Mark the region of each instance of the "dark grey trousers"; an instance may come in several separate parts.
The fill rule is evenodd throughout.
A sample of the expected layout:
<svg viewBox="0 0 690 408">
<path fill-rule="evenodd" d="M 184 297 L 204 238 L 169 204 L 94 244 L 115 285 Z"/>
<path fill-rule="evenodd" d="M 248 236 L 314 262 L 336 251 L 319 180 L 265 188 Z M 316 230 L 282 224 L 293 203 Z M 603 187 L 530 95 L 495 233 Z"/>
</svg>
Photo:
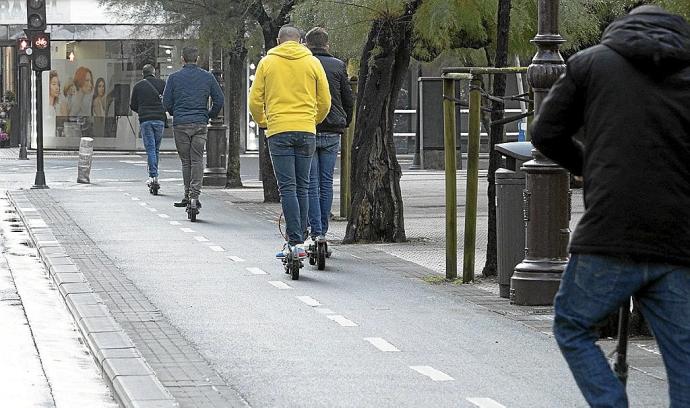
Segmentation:
<svg viewBox="0 0 690 408">
<path fill-rule="evenodd" d="M 194 198 L 198 198 L 200 194 L 202 183 L 204 166 L 203 161 L 203 157 L 205 146 L 207 139 L 207 124 L 180 124 L 173 127 L 174 138 L 176 146 L 182 165 L 182 169 L 185 192 L 185 197 Z"/>
</svg>

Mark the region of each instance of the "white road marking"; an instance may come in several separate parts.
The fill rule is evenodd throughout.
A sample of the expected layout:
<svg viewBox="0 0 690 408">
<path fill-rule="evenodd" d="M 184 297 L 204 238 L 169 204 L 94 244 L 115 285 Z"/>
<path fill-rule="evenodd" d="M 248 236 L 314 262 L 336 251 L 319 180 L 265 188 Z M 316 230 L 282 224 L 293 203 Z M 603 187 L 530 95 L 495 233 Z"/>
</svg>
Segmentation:
<svg viewBox="0 0 690 408">
<path fill-rule="evenodd" d="M 206 238 L 202 236 L 196 236 L 193 238 L 199 242 L 208 242 L 210 241 Z"/>
<path fill-rule="evenodd" d="M 169 218 L 169 215 L 165 214 L 158 214 L 158 216 L 162 218 L 167 218 L 165 219 Z"/>
<path fill-rule="evenodd" d="M 469 402 L 481 408 L 506 408 L 505 406 L 501 404 L 490 398 L 466 398 Z"/>
<path fill-rule="evenodd" d="M 143 206 L 147 206 L 147 203 L 145 202 L 140 202 L 139 205 Z"/>
<path fill-rule="evenodd" d="M 147 207 L 148 210 L 152 212 L 157 212 L 157 209 L 151 207 Z"/>
<path fill-rule="evenodd" d="M 410 366 L 411 369 L 417 372 L 430 378 L 434 381 L 452 381 L 455 379 L 444 373 L 429 366 Z"/>
<path fill-rule="evenodd" d="M 130 198 L 134 201 L 140 201 L 140 199 L 136 197 L 135 197 Z"/>
<path fill-rule="evenodd" d="M 179 221 L 170 221 L 170 224 L 173 225 L 181 225 Z"/>
<path fill-rule="evenodd" d="M 120 160 L 121 163 L 132 164 L 147 164 L 147 161 L 143 161 L 127 160 Z"/>
<path fill-rule="evenodd" d="M 257 267 L 249 267 L 245 269 L 255 275 L 267 275 L 268 273 Z"/>
<path fill-rule="evenodd" d="M 214 251 L 217 252 L 223 252 L 226 250 L 223 247 L 215 245 L 209 245 L 209 248 Z"/>
<path fill-rule="evenodd" d="M 269 281 L 268 283 L 275 287 L 279 289 L 292 289 L 292 287 L 281 281 Z"/>
<path fill-rule="evenodd" d="M 194 233 L 195 231 L 193 229 L 184 227 L 179 229 L 182 229 L 180 230 L 186 233 Z"/>
<path fill-rule="evenodd" d="M 349 255 L 356 259 L 362 259 L 359 257 L 351 254 Z"/>
<path fill-rule="evenodd" d="M 315 310 L 320 313 L 322 314 L 331 315 L 335 314 L 335 312 L 328 308 L 316 308 Z"/>
<path fill-rule="evenodd" d="M 30 208 L 21 208 L 19 209 L 23 212 L 35 212 L 37 211 L 36 208 L 32 208 L 28 207 Z"/>
<path fill-rule="evenodd" d="M 227 257 L 227 258 L 235 262 L 245 262 L 245 260 L 237 256 L 231 256 L 233 255 Z"/>
<path fill-rule="evenodd" d="M 336 322 L 342 326 L 345 327 L 355 327 L 358 325 L 357 324 L 341 315 L 328 315 L 327 318 Z"/>
<path fill-rule="evenodd" d="M 371 337 L 367 338 L 364 338 L 364 340 L 370 343 L 375 347 L 381 351 L 386 352 L 399 352 L 400 350 L 396 347 L 384 339 L 379 337 Z"/>
<path fill-rule="evenodd" d="M 297 300 L 298 299 L 307 305 L 313 307 L 321 306 L 321 303 L 317 300 L 309 296 L 297 296 Z"/>
</svg>

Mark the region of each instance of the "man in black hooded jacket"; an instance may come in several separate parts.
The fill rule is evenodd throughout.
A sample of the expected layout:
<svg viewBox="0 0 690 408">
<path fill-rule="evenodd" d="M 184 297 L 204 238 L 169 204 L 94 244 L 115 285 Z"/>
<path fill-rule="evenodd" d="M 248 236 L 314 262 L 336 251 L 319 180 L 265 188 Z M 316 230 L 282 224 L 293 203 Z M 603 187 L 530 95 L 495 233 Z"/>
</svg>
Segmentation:
<svg viewBox="0 0 690 408">
<path fill-rule="evenodd" d="M 315 27 L 306 34 L 306 45 L 312 53 L 321 63 L 327 76 L 331 98 L 331 108 L 325 120 L 317 126 L 316 149 L 311 163 L 309 193 L 309 222 L 311 239 L 315 242 L 325 242 L 333 196 L 333 175 L 340 143 L 340 138 L 352 120 L 353 108 L 353 95 L 344 62 L 332 56 L 329 52 L 328 32 L 320 27 Z"/>
<path fill-rule="evenodd" d="M 604 33 L 601 44 L 583 51 L 570 58 L 565 74 L 559 79 L 543 103 L 532 128 L 532 142 L 542 153 L 584 180 L 585 213 L 572 236 L 569 249 L 571 256 L 555 301 L 554 335 L 588 404 L 597 407 L 628 407 L 624 385 L 615 377 L 596 342 L 595 325 L 622 305 L 631 296 L 635 297 L 656 338 L 666 366 L 672 407 L 690 407 L 690 26 L 682 17 L 671 14 L 656 6 L 642 6 L 611 24 Z M 585 142 L 581 145 L 573 137 L 582 128 Z"/>
</svg>

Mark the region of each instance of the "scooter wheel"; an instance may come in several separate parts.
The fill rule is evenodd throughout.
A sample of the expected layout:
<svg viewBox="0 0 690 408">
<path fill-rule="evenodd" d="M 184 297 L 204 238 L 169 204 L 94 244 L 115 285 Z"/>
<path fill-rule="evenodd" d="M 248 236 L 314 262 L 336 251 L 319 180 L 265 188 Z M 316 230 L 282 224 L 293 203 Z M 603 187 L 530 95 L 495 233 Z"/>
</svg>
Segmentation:
<svg viewBox="0 0 690 408">
<path fill-rule="evenodd" d="M 326 247 L 325 243 L 318 243 L 317 245 L 317 249 L 316 253 L 317 257 L 317 266 L 318 270 L 324 270 L 326 261 L 325 262 L 326 256 Z"/>
<path fill-rule="evenodd" d="M 197 220 L 197 212 L 192 210 L 189 213 L 189 218 L 191 222 L 196 222 Z"/>
<path fill-rule="evenodd" d="M 291 266 L 291 279 L 294 280 L 298 280 L 299 278 L 299 274 L 301 266 L 300 260 L 297 258 L 290 260 Z"/>
</svg>

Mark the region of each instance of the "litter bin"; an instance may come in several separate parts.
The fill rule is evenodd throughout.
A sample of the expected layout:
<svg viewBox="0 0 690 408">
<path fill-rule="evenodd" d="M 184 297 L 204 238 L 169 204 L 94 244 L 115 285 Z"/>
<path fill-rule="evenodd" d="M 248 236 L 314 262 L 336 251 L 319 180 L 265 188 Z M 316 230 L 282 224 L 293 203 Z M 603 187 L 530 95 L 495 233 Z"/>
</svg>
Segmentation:
<svg viewBox="0 0 690 408">
<path fill-rule="evenodd" d="M 525 250 L 525 226 L 523 204 L 523 192 L 525 188 L 526 174 L 520 170 L 523 163 L 532 159 L 531 152 L 533 148 L 531 142 L 509 142 L 495 145 L 496 150 L 506 158 L 506 168 L 498 168 L 495 175 L 496 184 L 497 238 L 497 262 L 500 297 L 509 299 L 510 293 L 510 282 L 515 266 L 524 260 Z"/>
</svg>

